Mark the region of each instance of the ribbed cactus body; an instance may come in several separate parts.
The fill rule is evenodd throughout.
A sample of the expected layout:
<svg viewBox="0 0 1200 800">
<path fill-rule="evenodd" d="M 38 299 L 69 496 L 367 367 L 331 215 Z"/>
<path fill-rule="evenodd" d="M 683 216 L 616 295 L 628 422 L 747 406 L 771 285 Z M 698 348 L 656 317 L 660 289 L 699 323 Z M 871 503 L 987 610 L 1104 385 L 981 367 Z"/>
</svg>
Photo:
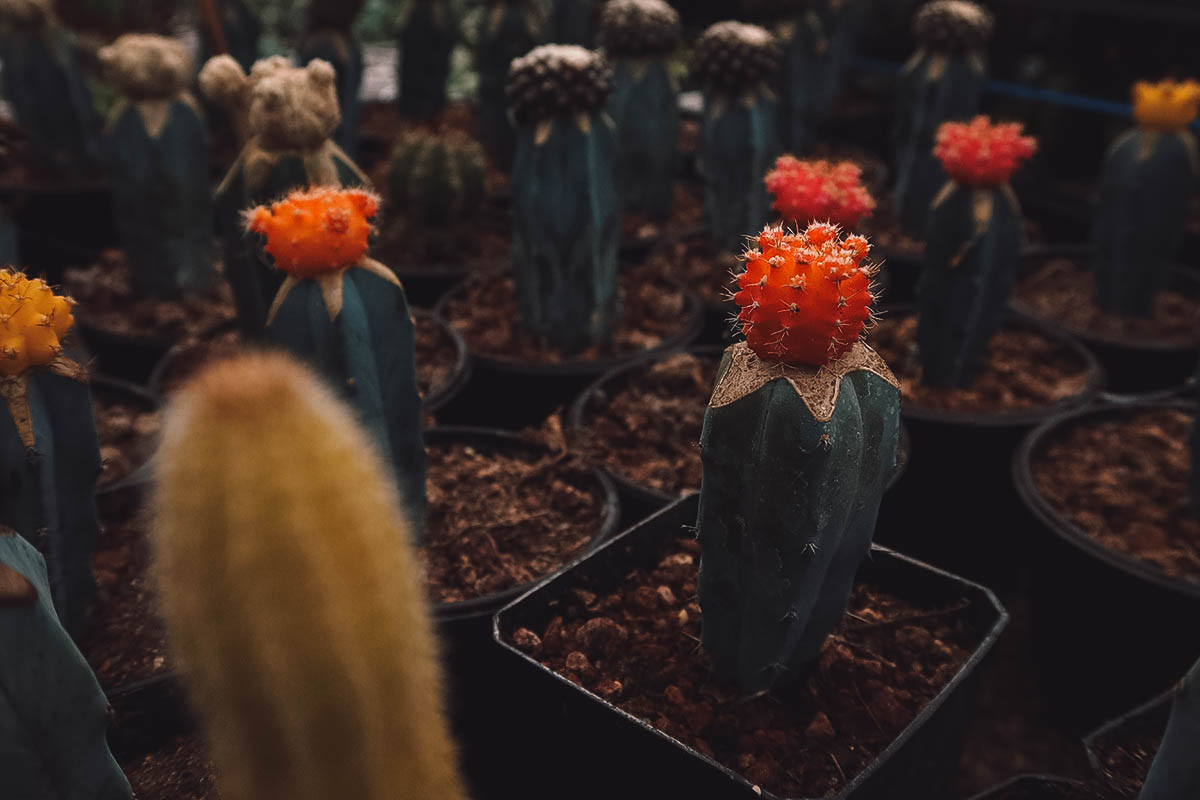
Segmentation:
<svg viewBox="0 0 1200 800">
<path fill-rule="evenodd" d="M 713 676 L 751 694 L 798 677 L 844 614 L 858 566 L 869 550 L 881 497 L 896 468 L 900 415 L 899 386 L 882 360 L 860 342 L 848 354 L 822 367 L 788 367 L 762 362 L 742 343 L 727 350 L 700 437 L 703 470 L 698 527 L 702 556 L 698 587 L 703 616 L 702 641 L 711 658 Z"/>
<path fill-rule="evenodd" d="M 44 560 L 37 550 L 22 538 L 0 528 L 0 772 L 3 777 L 4 796 L 20 800 L 126 800 L 132 796 L 130 786 L 109 751 L 106 739 L 108 703 L 90 667 L 62 626 L 50 600 L 51 593 Z"/>
<path fill-rule="evenodd" d="M 654 57 L 642 59 L 619 58 L 614 61 L 614 89 L 609 101 L 608 112 L 615 123 L 617 134 L 617 151 L 616 162 L 618 194 L 623 209 L 642 213 L 654 219 L 667 218 L 673 205 L 675 182 L 679 159 L 678 148 L 680 124 L 678 109 L 678 90 L 666 59 Z"/>
<path fill-rule="evenodd" d="M 1195 137 L 1189 131 L 1171 132 L 1134 129 L 1121 136 L 1109 150 L 1103 173 L 1093 235 L 1096 251 L 1094 267 L 1097 305 L 1108 313 L 1124 316 L 1144 317 L 1150 315 L 1155 294 L 1162 288 L 1168 269 L 1180 246 L 1186 226 L 1190 203 L 1200 174 L 1200 158 Z"/>
<path fill-rule="evenodd" d="M 449 0 L 416 0 L 410 3 L 398 39 L 400 55 L 398 63 L 399 107 L 402 116 L 417 118 L 432 118 L 444 109 L 446 102 L 446 87 L 450 72 L 451 54 L 460 36 L 459 21 Z"/>
<path fill-rule="evenodd" d="M 476 36 L 476 67 L 479 77 L 478 97 L 480 138 L 496 166 L 507 171 L 512 167 L 517 144 L 516 132 L 509 120 L 505 90 L 511 61 L 524 55 L 536 45 L 541 30 L 530 0 L 494 0 L 485 7 Z"/>
<path fill-rule="evenodd" d="M 779 115 L 782 145 L 790 152 L 801 153 L 809 149 L 813 128 L 823 97 L 824 63 L 827 57 L 829 44 L 821 18 L 813 10 L 799 13 L 777 26 L 774 31 L 782 52 L 778 75 Z"/>
<path fill-rule="evenodd" d="M 92 97 L 79 63 L 74 34 L 54 23 L 49 23 L 43 29 L 31 31 L 17 29 L 0 35 L 0 59 L 3 63 L 4 97 L 12 106 L 17 120 L 29 133 L 29 154 L 40 167 L 77 178 L 92 172 L 101 164 L 100 123 L 92 103 Z"/>
<path fill-rule="evenodd" d="M 95 486 L 101 470 L 101 458 L 87 380 L 38 370 L 25 377 L 0 379 L 0 390 L 8 401 L 7 413 L 0 413 L 0 524 L 11 527 L 35 545 L 46 557 L 51 599 L 65 627 L 77 636 L 83 631 L 95 588 L 90 559 L 100 528 L 94 496 Z"/>
<path fill-rule="evenodd" d="M 213 255 L 213 211 L 208 164 L 209 140 L 206 123 L 200 108 L 189 95 L 172 100 L 122 104 L 111 114 L 104 136 L 108 172 L 114 200 L 114 216 L 119 227 L 137 292 L 150 295 L 171 295 L 182 291 L 211 289 L 218 281 Z"/>
<path fill-rule="evenodd" d="M 950 181 L 934 201 L 929 218 L 923 267 L 918 286 L 919 308 L 918 343 L 924 383 L 929 386 L 958 387 L 969 385 L 985 367 L 988 343 L 1002 323 L 1014 284 L 1022 232 L 1021 213 L 1016 198 L 1007 184 L 996 187 L 968 187 Z"/>
<path fill-rule="evenodd" d="M 485 200 L 486 159 L 482 147 L 475 141 L 464 134 L 453 132 L 439 134 L 418 130 L 403 134 L 392 152 L 389 173 L 389 198 L 395 212 L 413 220 L 437 227 L 444 227 L 476 211 Z"/>
<path fill-rule="evenodd" d="M 898 93 L 895 139 L 896 146 L 895 165 L 896 172 L 895 203 L 902 226 L 913 235 L 922 236 L 925 231 L 931 203 L 946 180 L 946 174 L 932 152 L 938 127 L 946 121 L 968 119 L 976 114 L 987 77 L 985 61 L 978 52 L 952 53 L 922 50 L 904 68 Z"/>
<path fill-rule="evenodd" d="M 1198 661 L 1181 682 L 1174 700 L 1168 725 L 1158 752 L 1155 757 L 1138 800 L 1183 800 L 1200 796 L 1200 709 L 1200 661 Z"/>
<path fill-rule="evenodd" d="M 517 297 L 523 325 L 531 332 L 569 353 L 606 341 L 619 315 L 617 252 L 619 241 L 619 221 L 614 173 L 616 139 L 611 123 L 601 113 L 580 114 L 522 126 L 513 173 L 514 217 L 513 259 Z"/>
<path fill-rule="evenodd" d="M 300 64 L 304 65 L 315 59 L 321 59 L 332 65 L 336 72 L 337 97 L 341 113 L 341 120 L 333 138 L 346 154 L 353 159 L 358 145 L 361 102 L 360 97 L 364 66 L 361 46 L 349 30 L 320 29 L 306 34 L 298 47 L 297 57 Z"/>
<path fill-rule="evenodd" d="M 771 201 L 763 181 L 779 152 L 777 125 L 777 103 L 764 87 L 740 95 L 706 92 L 699 151 L 705 183 L 705 210 L 712 241 L 719 249 L 734 252 L 739 250 L 746 232 L 760 229 L 770 216 Z"/>
</svg>

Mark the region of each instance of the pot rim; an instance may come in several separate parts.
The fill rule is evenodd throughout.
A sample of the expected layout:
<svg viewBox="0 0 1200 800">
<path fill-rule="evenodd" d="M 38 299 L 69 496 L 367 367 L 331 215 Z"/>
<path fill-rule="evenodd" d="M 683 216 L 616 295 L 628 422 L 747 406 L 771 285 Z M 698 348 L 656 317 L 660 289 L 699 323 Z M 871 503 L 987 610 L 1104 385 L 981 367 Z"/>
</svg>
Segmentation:
<svg viewBox="0 0 1200 800">
<path fill-rule="evenodd" d="M 1115 718 L 1108 721 L 1086 735 L 1082 741 L 1090 767 L 1098 774 L 1103 770 L 1098 749 L 1099 739 L 1139 717 L 1156 711 L 1163 706 L 1170 704 L 1178 693 L 1179 688 L 1177 684 Z"/>
<path fill-rule="evenodd" d="M 1029 773 L 1013 776 L 971 798 L 971 800 L 995 800 L 1004 796 L 1003 793 L 1011 789 L 1028 782 L 1038 782 L 1052 784 L 1067 788 L 1082 788 L 1085 784 L 1078 780 L 1050 775 Z"/>
</svg>

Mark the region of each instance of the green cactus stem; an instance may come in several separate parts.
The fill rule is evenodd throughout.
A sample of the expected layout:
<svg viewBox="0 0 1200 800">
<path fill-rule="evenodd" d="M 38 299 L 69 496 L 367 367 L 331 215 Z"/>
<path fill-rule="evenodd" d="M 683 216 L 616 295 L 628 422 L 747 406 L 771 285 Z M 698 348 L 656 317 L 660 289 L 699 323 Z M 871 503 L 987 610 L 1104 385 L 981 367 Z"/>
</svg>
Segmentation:
<svg viewBox="0 0 1200 800">
<path fill-rule="evenodd" d="M 532 333 L 570 354 L 607 341 L 619 315 L 617 256 L 619 233 L 614 167 L 617 140 L 610 120 L 601 112 L 611 89 L 611 69 L 601 54 L 572 45 L 546 45 L 513 62 L 508 89 L 512 112 L 519 125 L 518 152 L 513 172 L 514 216 L 513 259 L 517 299 L 523 325 Z"/>
<path fill-rule="evenodd" d="M 133 795 L 128 782 L 107 748 L 106 733 L 108 704 L 94 674 L 56 616 L 44 560 L 34 547 L 10 530 L 0 528 L 0 663 L 0 768 L 6 797 L 22 800 L 62 800 L 67 797 L 94 800 L 127 800 Z"/>
<path fill-rule="evenodd" d="M 499 168 L 506 171 L 512 168 L 517 146 L 517 135 L 508 117 L 508 102 L 506 96 L 506 86 L 510 67 L 513 60 L 525 54 L 535 46 L 541 34 L 541 23 L 532 0 L 487 0 L 476 33 L 476 67 L 479 77 L 479 120 L 480 138 L 494 164 Z"/>
<path fill-rule="evenodd" d="M 220 29 L 223 40 L 220 47 L 214 42 L 212 32 L 208 24 L 199 25 L 202 60 L 206 61 L 210 58 L 223 52 L 233 57 L 243 70 L 249 71 L 259 56 L 259 40 L 262 34 L 263 25 L 255 12 L 242 0 L 207 0 L 214 7 L 217 15 L 216 22 Z"/>
<path fill-rule="evenodd" d="M 453 50 L 460 37 L 460 24 L 450 0 L 415 0 L 408 5 L 398 38 L 400 56 L 397 64 L 399 93 L 398 103 L 401 115 L 410 118 L 431 119 L 441 112 L 446 104 L 446 90 Z"/>
<path fill-rule="evenodd" d="M 595 44 L 598 17 L 603 0 L 551 0 L 544 39 L 551 43 L 567 45 L 577 45 L 590 48 Z"/>
<path fill-rule="evenodd" d="M 485 198 L 485 181 L 486 159 L 482 147 L 467 135 L 455 130 L 440 134 L 418 129 L 402 134 L 391 155 L 389 174 L 389 199 L 395 211 L 407 218 L 438 228 L 444 228 L 476 211 Z"/>
<path fill-rule="evenodd" d="M 346 154 L 353 158 L 357 152 L 361 103 L 360 95 L 364 66 L 362 50 L 351 29 L 366 0 L 311 0 L 306 17 L 306 29 L 297 50 L 297 59 L 302 66 L 317 58 L 332 65 L 336 73 L 336 88 L 341 118 L 333 137 Z"/>
<path fill-rule="evenodd" d="M 1179 684 L 1173 703 L 1168 725 L 1158 752 L 1154 759 L 1138 800 L 1183 800 L 1200 796 L 1200 709 L 1200 661 L 1198 661 Z"/>
<path fill-rule="evenodd" d="M 776 86 L 780 101 L 779 114 L 782 144 L 788 151 L 798 153 L 807 152 L 811 146 L 812 130 L 822 100 L 824 67 L 830 44 L 821 17 L 805 3 L 783 3 L 784 6 L 799 6 L 773 29 L 782 52 L 781 67 L 777 75 Z"/>
<path fill-rule="evenodd" d="M 816 115 L 820 118 L 826 117 L 833 109 L 846 73 L 854 63 L 857 51 L 856 45 L 858 34 L 870 8 L 869 0 L 824 0 L 818 12 L 828 41 L 828 46 L 818 67 L 820 73 L 814 106 Z"/>
</svg>

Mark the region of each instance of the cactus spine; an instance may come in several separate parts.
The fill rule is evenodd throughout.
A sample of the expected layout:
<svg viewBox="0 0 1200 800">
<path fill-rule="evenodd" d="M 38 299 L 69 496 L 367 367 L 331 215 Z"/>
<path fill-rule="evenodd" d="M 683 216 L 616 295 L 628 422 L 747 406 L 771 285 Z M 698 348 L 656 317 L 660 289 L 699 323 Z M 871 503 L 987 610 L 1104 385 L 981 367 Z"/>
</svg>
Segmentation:
<svg viewBox="0 0 1200 800">
<path fill-rule="evenodd" d="M 698 526 L 702 555 L 698 587 L 703 616 L 702 641 L 711 658 L 713 676 L 752 695 L 798 676 L 844 613 L 858 566 L 869 550 L 881 497 L 896 468 L 900 418 L 899 384 L 886 365 L 859 337 L 870 315 L 872 267 L 861 265 L 869 246 L 861 236 L 839 237 L 835 227 L 819 223 L 799 235 L 768 227 L 745 257 L 746 269 L 737 277 L 739 318 L 748 340 L 726 350 L 700 436 L 703 469 Z"/>
<path fill-rule="evenodd" d="M 179 42 L 160 36 L 125 34 L 98 53 L 110 82 L 122 89 L 123 99 L 111 112 L 104 134 L 107 166 L 115 205 L 115 217 L 123 240 L 137 292 L 150 295 L 172 295 L 183 291 L 212 289 L 219 279 L 213 263 L 212 208 L 208 166 L 209 140 L 203 112 L 187 89 L 192 77 L 192 60 Z"/>
<path fill-rule="evenodd" d="M 735 22 L 722 22 L 709 27 L 695 46 L 695 68 L 703 81 L 705 106 L 698 152 L 704 177 L 706 217 L 713 243 L 720 251 L 738 251 L 745 230 L 758 230 L 768 219 L 770 202 L 762 180 L 778 152 L 777 103 L 766 83 L 778 68 L 780 52 L 773 36 L 762 28 Z"/>
<path fill-rule="evenodd" d="M 258 354 L 214 365 L 178 394 L 166 419 L 155 498 L 157 513 L 154 542 L 163 613 L 195 707 L 206 713 L 221 796 L 230 800 L 312 800 L 339 797 L 381 800 L 398 796 L 458 800 L 464 796 L 444 715 L 435 641 L 425 599 L 425 582 L 383 460 L 347 410 L 316 378 L 281 354 Z"/>
<path fill-rule="evenodd" d="M 341 118 L 333 138 L 345 153 L 353 158 L 357 150 L 361 101 L 360 94 L 364 67 L 362 49 L 353 33 L 352 25 L 366 0 L 311 0 L 307 13 L 306 31 L 298 47 L 297 58 L 302 66 L 318 58 L 332 65 L 336 73 L 336 88 Z"/>
<path fill-rule="evenodd" d="M 919 49 L 903 69 L 898 96 L 895 166 L 896 170 L 895 203 L 900 220 L 905 229 L 917 237 L 924 234 L 931 202 L 945 181 L 945 174 L 932 154 L 937 129 L 946 121 L 970 119 L 977 113 L 987 73 L 984 48 L 991 35 L 993 20 L 991 13 L 971 0 L 933 0 L 919 10 L 914 20 L 914 32 L 919 43 Z"/>
<path fill-rule="evenodd" d="M 410 528 L 419 537 L 424 529 L 426 464 L 416 372 L 414 325 L 402 286 L 391 270 L 366 256 L 369 221 L 377 212 L 377 198 L 365 192 L 320 189 L 294 192 L 282 201 L 247 212 L 248 229 L 267 238 L 267 251 L 286 278 L 268 314 L 266 338 L 314 366 L 354 406 L 364 427 L 369 431 L 392 469 L 411 517 Z"/>
<path fill-rule="evenodd" d="M 398 62 L 399 108 L 402 116 L 426 119 L 433 118 L 446 106 L 446 87 L 450 72 L 452 52 L 460 36 L 459 21 L 449 0 L 413 0 L 408 6 L 398 39 L 400 57 Z"/>
<path fill-rule="evenodd" d="M 1200 661 L 1198 661 L 1180 683 L 1175 696 L 1168 725 L 1158 752 L 1155 757 L 1138 800 L 1181 800 L 1200 796 L 1200 685 Z"/>
<path fill-rule="evenodd" d="M 517 145 L 516 134 L 508 118 L 508 102 L 506 96 L 506 84 L 511 63 L 534 47 L 540 35 L 541 25 L 532 0 L 487 0 L 476 34 L 476 67 L 479 77 L 478 94 L 480 137 L 494 164 L 502 170 L 511 170 Z"/>
<path fill-rule="evenodd" d="M 929 386 L 958 387 L 968 386 L 985 367 L 988 343 L 1002 324 L 1013 287 L 1022 234 L 1020 207 L 1008 181 L 1019 164 L 1033 155 L 1036 145 L 1032 138 L 1022 136 L 1020 123 L 992 125 L 987 117 L 978 117 L 970 123 L 945 123 L 939 131 L 936 153 L 950 179 L 934 201 L 929 218 L 923 266 L 918 285 L 919 307 L 918 341 L 923 383 Z"/>
<path fill-rule="evenodd" d="M 3 776 L 6 796 L 27 800 L 60 800 L 67 797 L 94 800 L 129 800 L 131 788 L 109 751 L 105 737 L 108 703 L 91 669 L 62 626 L 50 600 L 51 593 L 44 560 L 34 547 L 10 530 L 0 529 L 0 653 L 5 654 L 0 660 L 0 772 Z"/>
<path fill-rule="evenodd" d="M 516 293 L 522 320 L 528 330 L 570 354 L 607 340 L 619 314 L 617 255 L 619 232 L 614 172 L 615 132 L 602 110 L 611 89 L 611 69 L 601 54 L 577 46 L 546 45 L 513 62 L 508 88 L 512 112 L 519 125 L 518 151 L 513 173 L 514 215 L 513 251 Z"/>
<path fill-rule="evenodd" d="M 617 134 L 617 187 L 622 208 L 658 219 L 665 219 L 672 209 L 677 168 L 680 122 L 678 108 L 678 89 L 667 59 L 679 44 L 680 22 L 677 12 L 663 0 L 611 0 L 603 7 L 599 37 L 601 44 L 613 60 L 614 71 L 613 90 L 608 106 L 608 113 L 615 123 Z"/>
<path fill-rule="evenodd" d="M 435 227 L 445 227 L 477 209 L 484 200 L 486 160 L 482 147 L 467 135 L 456 131 L 438 134 L 419 129 L 403 133 L 392 153 L 389 174 L 389 199 L 397 211 L 410 219 L 420 221 Z"/>
<path fill-rule="evenodd" d="M 1156 85 L 1141 83 L 1134 86 L 1134 113 L 1139 125 L 1114 141 L 1105 161 L 1093 237 L 1096 246 L 1095 279 L 1097 305 L 1106 312 L 1121 316 L 1150 317 L 1153 301 L 1178 250 L 1185 231 L 1190 203 L 1200 175 L 1200 153 L 1195 136 L 1187 129 L 1200 107 L 1200 83 L 1165 81 Z"/>
</svg>

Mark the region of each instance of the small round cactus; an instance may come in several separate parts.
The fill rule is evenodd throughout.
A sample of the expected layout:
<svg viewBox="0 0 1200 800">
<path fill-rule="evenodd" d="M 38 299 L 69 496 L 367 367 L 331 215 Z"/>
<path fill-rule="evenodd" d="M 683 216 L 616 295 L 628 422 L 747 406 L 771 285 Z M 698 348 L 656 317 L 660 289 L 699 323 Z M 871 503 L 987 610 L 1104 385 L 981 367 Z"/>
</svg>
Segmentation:
<svg viewBox="0 0 1200 800">
<path fill-rule="evenodd" d="M 1135 120 L 1141 128 L 1152 131 L 1175 132 L 1186 130 L 1200 112 L 1200 83 L 1190 80 L 1182 82 L 1165 80 L 1158 83 L 1136 82 L 1133 88 L 1133 112 Z"/>
<path fill-rule="evenodd" d="M 701 34 L 695 45 L 695 71 L 704 83 L 713 90 L 738 91 L 755 86 L 778 71 L 782 54 L 775 37 L 763 27 L 727 20 L 712 25 Z"/>
<path fill-rule="evenodd" d="M 993 14 L 982 6 L 969 0 L 935 0 L 921 7 L 915 15 L 913 25 L 914 34 L 922 47 L 939 52 L 967 52 L 981 50 L 991 38 L 994 22 Z"/>
<path fill-rule="evenodd" d="M 43 280 L 28 278 L 21 273 L 3 269 L 0 273 L 0 376 L 19 376 L 31 368 L 48 365 L 62 353 L 61 341 L 74 323 L 70 299 L 55 294 Z"/>
<path fill-rule="evenodd" d="M 997 186 L 1008 182 L 1013 172 L 1036 152 L 1036 140 L 1023 134 L 1021 123 L 992 123 L 989 117 L 980 115 L 969 122 L 949 122 L 941 124 L 937 133 L 934 154 L 940 160 L 945 171 L 957 183 L 969 186 Z"/>
<path fill-rule="evenodd" d="M 780 157 L 765 178 L 766 187 L 774 198 L 774 207 L 784 220 L 798 224 L 826 221 L 848 228 L 854 228 L 876 208 L 875 200 L 861 182 L 861 169 L 851 162 L 803 161 L 789 155 Z"/>
<path fill-rule="evenodd" d="M 404 132 L 392 153 L 389 174 L 390 202 L 409 218 L 418 218 L 432 225 L 447 225 L 479 206 L 484 197 L 486 158 L 482 145 L 460 130 L 439 134 L 421 129 Z"/>
<path fill-rule="evenodd" d="M 339 190 L 326 188 L 292 192 L 286 198 L 269 206 L 259 206 L 246 212 L 247 230 L 266 236 L 266 251 L 273 257 L 276 267 L 298 278 L 314 277 L 346 269 L 357 264 L 366 254 L 371 227 L 369 220 L 378 212 L 378 197 L 364 190 Z"/>
<path fill-rule="evenodd" d="M 602 47 L 614 56 L 635 58 L 667 55 L 679 45 L 681 29 L 679 13 L 663 0 L 610 0 L 604 6 L 601 13 L 599 40 Z"/>
<path fill-rule="evenodd" d="M 870 317 L 874 294 L 871 280 L 877 269 L 863 263 L 870 248 L 866 238 L 858 235 L 842 235 L 836 226 L 826 223 L 812 223 L 802 233 L 769 226 L 757 237 L 757 246 L 742 254 L 745 270 L 735 279 L 738 290 L 732 299 L 741 308 L 737 319 L 751 350 L 763 360 L 797 366 L 820 366 L 847 353 L 861 336 Z"/>
<path fill-rule="evenodd" d="M 612 69 L 603 54 L 576 45 L 543 45 L 512 61 L 506 88 L 506 95 L 510 110 L 518 124 L 538 122 L 573 113 L 590 113 L 603 107 L 612 89 Z"/>
</svg>

